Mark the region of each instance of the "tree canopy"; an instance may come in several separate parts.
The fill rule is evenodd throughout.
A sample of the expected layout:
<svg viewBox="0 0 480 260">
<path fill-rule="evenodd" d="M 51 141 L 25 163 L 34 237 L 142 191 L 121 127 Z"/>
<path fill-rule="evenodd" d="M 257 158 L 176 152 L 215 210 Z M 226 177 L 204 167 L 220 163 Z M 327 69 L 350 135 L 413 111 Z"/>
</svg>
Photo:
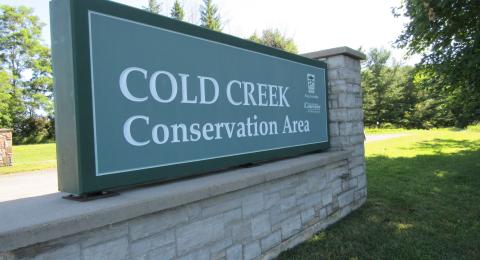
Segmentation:
<svg viewBox="0 0 480 260">
<path fill-rule="evenodd" d="M 410 21 L 396 41 L 398 47 L 407 49 L 410 54 L 419 54 L 423 56 L 420 66 L 423 70 L 423 74 L 430 78 L 431 87 L 438 87 L 437 92 L 448 99 L 448 108 L 457 118 L 455 123 L 459 126 L 464 126 L 480 118 L 480 68 L 480 1 L 476 0 L 405 0 L 402 5 L 394 10 L 395 15 L 408 17 Z"/>
<path fill-rule="evenodd" d="M 249 37 L 249 40 L 271 47 L 287 51 L 293 53 L 297 53 L 298 49 L 293 39 L 288 37 L 283 34 L 277 29 L 267 29 L 262 32 L 261 36 L 259 36 L 255 33 Z"/>
<path fill-rule="evenodd" d="M 13 128 L 15 136 L 24 136 L 29 134 L 24 132 L 26 122 L 34 120 L 38 118 L 38 114 L 46 114 L 53 117 L 53 86 L 50 49 L 41 42 L 41 30 L 43 25 L 33 13 L 32 9 L 23 6 L 15 7 L 4 5 L 0 5 L 0 87 L 1 91 L 0 98 L 3 104 L 0 113 L 0 119 L 1 127 L 8 127 Z"/>
</svg>

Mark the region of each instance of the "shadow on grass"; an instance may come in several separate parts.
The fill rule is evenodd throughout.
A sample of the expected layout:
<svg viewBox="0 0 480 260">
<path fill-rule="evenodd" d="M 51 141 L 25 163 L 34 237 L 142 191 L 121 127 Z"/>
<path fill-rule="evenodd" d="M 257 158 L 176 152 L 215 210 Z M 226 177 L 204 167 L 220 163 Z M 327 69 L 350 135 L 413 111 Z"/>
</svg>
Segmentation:
<svg viewBox="0 0 480 260">
<path fill-rule="evenodd" d="M 440 151 L 434 155 L 422 155 L 412 158 L 392 158 L 377 156 L 367 158 L 368 192 L 368 200 L 364 206 L 336 224 L 295 248 L 281 255 L 279 259 L 480 259 L 480 143 L 475 142 L 438 139 L 431 142 L 418 144 L 420 148 L 430 148 Z M 441 153 L 442 147 L 469 149 L 453 154 Z"/>
<path fill-rule="evenodd" d="M 413 149 L 419 148 L 422 149 L 431 149 L 435 151 L 437 153 L 441 153 L 443 149 L 448 148 L 446 149 L 453 148 L 467 150 L 479 150 L 480 148 L 480 143 L 478 142 L 467 140 L 458 140 L 448 139 L 436 138 L 432 140 L 420 142 L 415 145 Z"/>
</svg>

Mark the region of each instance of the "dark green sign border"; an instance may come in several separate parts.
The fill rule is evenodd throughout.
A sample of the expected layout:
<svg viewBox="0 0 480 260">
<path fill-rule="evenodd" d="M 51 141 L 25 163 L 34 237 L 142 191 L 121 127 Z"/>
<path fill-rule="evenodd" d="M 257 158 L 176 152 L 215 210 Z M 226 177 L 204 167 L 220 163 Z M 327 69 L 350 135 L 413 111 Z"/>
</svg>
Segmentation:
<svg viewBox="0 0 480 260">
<path fill-rule="evenodd" d="M 140 170 L 120 174 L 96 176 L 95 163 L 94 135 L 90 57 L 88 11 L 92 11 L 122 18 L 233 46 L 321 68 L 326 70 L 326 63 L 261 45 L 247 40 L 224 34 L 120 4 L 101 0 L 54 0 L 50 3 L 51 15 L 52 45 L 55 78 L 57 149 L 59 180 L 59 190 L 78 195 L 139 184 L 163 181 L 206 173 L 244 164 L 267 161 L 282 158 L 323 150 L 329 147 L 329 142 L 273 150 L 226 157 Z M 328 91 L 328 82 L 326 72 L 326 91 Z M 328 119 L 328 101 L 327 103 L 327 123 Z M 328 134 L 328 124 L 326 128 Z"/>
</svg>

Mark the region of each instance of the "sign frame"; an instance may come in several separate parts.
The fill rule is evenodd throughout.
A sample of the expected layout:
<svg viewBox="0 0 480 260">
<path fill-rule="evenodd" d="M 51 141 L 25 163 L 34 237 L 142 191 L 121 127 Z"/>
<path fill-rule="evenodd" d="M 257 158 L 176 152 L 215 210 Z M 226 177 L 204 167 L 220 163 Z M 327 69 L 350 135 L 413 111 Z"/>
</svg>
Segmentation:
<svg viewBox="0 0 480 260">
<path fill-rule="evenodd" d="M 246 164 L 264 162 L 324 150 L 330 147 L 329 133 L 328 82 L 326 63 L 290 53 L 187 23 L 120 4 L 102 0 L 52 0 L 50 3 L 53 65 L 55 78 L 55 96 L 57 159 L 60 191 L 81 195 L 130 186 L 170 180 L 198 175 Z M 277 149 L 191 162 L 130 171 L 124 173 L 107 175 L 97 175 L 94 136 L 94 116 L 92 94 L 91 66 L 89 24 L 89 12 L 95 12 L 153 26 L 263 54 L 320 68 L 325 70 L 326 120 L 327 142 Z"/>
</svg>

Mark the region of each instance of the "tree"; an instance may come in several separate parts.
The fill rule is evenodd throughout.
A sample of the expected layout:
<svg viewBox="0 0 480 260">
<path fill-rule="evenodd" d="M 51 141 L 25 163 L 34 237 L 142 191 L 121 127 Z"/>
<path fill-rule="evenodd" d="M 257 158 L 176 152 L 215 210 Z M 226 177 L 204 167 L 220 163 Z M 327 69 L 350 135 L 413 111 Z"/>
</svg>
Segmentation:
<svg viewBox="0 0 480 260">
<path fill-rule="evenodd" d="M 218 13 L 218 8 L 215 4 L 214 5 L 212 0 L 203 0 L 203 5 L 201 8 L 201 26 L 215 31 L 222 31 L 221 19 L 219 14 Z"/>
<path fill-rule="evenodd" d="M 142 8 L 145 10 L 156 14 L 160 14 L 162 10 L 162 4 L 157 2 L 156 0 L 149 0 L 148 2 L 148 6 Z"/>
<path fill-rule="evenodd" d="M 5 5 L 0 5 L 0 65 L 3 75 L 3 80 L 7 79 L 9 84 L 3 83 L 2 95 L 10 97 L 10 102 L 8 106 L 11 122 L 10 127 L 14 127 L 14 134 L 18 136 L 22 136 L 21 128 L 27 119 L 37 117 L 39 113 L 46 113 L 53 116 L 53 87 L 50 49 L 41 43 L 41 30 L 43 25 L 33 13 L 32 9 L 23 6 L 17 7 L 13 7 Z"/>
<path fill-rule="evenodd" d="M 175 0 L 174 4 L 171 11 L 171 17 L 178 20 L 183 21 L 185 15 L 184 12 L 183 8 L 179 1 L 180 0 Z"/>
<path fill-rule="evenodd" d="M 0 128 L 7 128 L 12 127 L 13 120 L 12 115 L 13 117 L 12 110 L 12 105 L 13 97 L 12 99 L 13 87 L 11 84 L 11 77 L 8 73 L 4 71 L 0 71 Z"/>
<path fill-rule="evenodd" d="M 392 123 L 397 116 L 393 115 L 398 112 L 395 104 L 399 95 L 399 91 L 393 88 L 398 68 L 398 66 L 389 67 L 387 64 L 391 57 L 391 52 L 382 48 L 381 49 L 373 48 L 368 52 L 364 70 L 362 72 L 362 86 L 364 89 L 364 99 L 365 121 L 365 125 L 380 125 L 386 123 Z"/>
<path fill-rule="evenodd" d="M 435 77 L 436 85 L 439 94 L 449 98 L 449 109 L 456 117 L 455 123 L 462 127 L 480 118 L 480 68 L 480 0 L 405 0 L 399 8 L 394 9 L 394 14 L 398 16 L 402 15 L 411 19 L 396 42 L 398 47 L 407 49 L 410 54 L 419 54 L 423 55 L 420 66 L 422 70 L 427 71 L 430 77 Z"/>
<path fill-rule="evenodd" d="M 267 46 L 283 50 L 293 53 L 297 53 L 298 51 L 297 47 L 293 39 L 288 37 L 283 34 L 277 29 L 267 29 L 262 32 L 262 34 L 259 38 L 255 32 L 249 39 L 250 40 Z"/>
</svg>

